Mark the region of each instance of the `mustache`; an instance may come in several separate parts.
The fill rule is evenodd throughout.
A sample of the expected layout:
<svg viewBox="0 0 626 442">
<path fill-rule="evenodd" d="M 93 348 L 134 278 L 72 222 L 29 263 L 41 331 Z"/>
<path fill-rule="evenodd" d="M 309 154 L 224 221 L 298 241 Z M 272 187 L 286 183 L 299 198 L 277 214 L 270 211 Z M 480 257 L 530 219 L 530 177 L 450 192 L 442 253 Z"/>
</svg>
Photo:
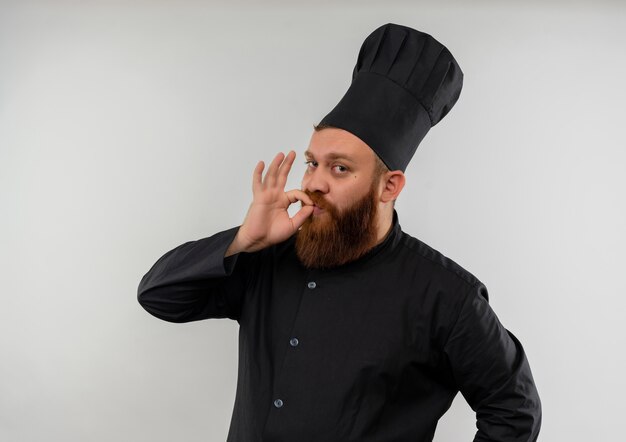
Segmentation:
<svg viewBox="0 0 626 442">
<path fill-rule="evenodd" d="M 322 209 L 326 209 L 335 208 L 332 205 L 325 200 L 321 192 L 317 191 L 312 191 L 304 190 L 304 193 L 308 195 L 311 198 L 315 205 Z"/>
</svg>

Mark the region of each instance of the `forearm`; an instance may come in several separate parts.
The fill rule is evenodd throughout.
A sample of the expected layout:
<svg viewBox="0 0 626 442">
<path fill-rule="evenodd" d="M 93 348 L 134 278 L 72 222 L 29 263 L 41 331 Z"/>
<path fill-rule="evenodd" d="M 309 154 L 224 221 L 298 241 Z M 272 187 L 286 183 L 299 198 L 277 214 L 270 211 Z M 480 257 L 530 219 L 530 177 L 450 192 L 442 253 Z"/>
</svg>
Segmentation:
<svg viewBox="0 0 626 442">
<path fill-rule="evenodd" d="M 233 228 L 203 239 L 187 242 L 169 251 L 160 258 L 141 279 L 137 292 L 137 300 L 147 312 L 161 319 L 172 322 L 186 322 L 214 317 L 236 317 L 238 310 L 238 300 L 244 289 L 241 275 L 232 275 L 238 257 L 225 258 L 225 252 L 235 237 L 238 228 Z"/>
<path fill-rule="evenodd" d="M 537 440 L 541 424 L 541 403 L 524 349 L 518 339 L 502 325 L 489 305 L 486 287 L 478 283 L 468 292 L 445 348 L 457 383 L 461 392 L 476 414 L 478 430 L 474 442 L 533 442 Z"/>
<path fill-rule="evenodd" d="M 224 258 L 230 257 L 230 256 L 244 252 L 248 252 L 251 250 L 246 246 L 241 239 L 241 235 L 238 231 L 233 240 L 227 249 L 224 255 Z"/>
<path fill-rule="evenodd" d="M 477 425 L 478 431 L 475 438 L 475 442 L 536 442 L 540 430 L 542 418 L 542 410 L 540 398 L 522 345 L 516 337 L 509 332 L 509 336 L 514 344 L 516 353 L 516 362 L 512 371 L 507 379 L 489 396 L 483 399 L 476 407 Z"/>
</svg>

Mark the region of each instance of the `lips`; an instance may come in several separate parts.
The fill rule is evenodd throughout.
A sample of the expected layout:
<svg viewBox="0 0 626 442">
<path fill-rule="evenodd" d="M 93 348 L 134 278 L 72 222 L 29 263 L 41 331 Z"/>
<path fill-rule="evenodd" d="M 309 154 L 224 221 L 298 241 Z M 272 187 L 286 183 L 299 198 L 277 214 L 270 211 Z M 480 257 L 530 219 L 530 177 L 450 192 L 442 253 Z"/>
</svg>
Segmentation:
<svg viewBox="0 0 626 442">
<path fill-rule="evenodd" d="M 313 203 L 314 207 L 313 215 L 314 214 L 318 214 L 322 213 L 327 210 L 325 208 L 326 206 L 326 202 L 321 194 L 317 192 L 311 192 L 305 191 L 305 192 L 311 199 Z"/>
</svg>

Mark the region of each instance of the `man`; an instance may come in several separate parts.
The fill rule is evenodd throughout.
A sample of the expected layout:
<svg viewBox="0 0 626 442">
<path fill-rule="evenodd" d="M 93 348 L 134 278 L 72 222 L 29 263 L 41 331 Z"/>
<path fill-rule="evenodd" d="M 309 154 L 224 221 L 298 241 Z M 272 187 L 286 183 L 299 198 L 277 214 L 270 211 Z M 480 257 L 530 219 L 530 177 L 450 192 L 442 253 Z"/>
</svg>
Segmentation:
<svg viewBox="0 0 626 442">
<path fill-rule="evenodd" d="M 460 95 L 463 74 L 449 51 L 430 35 L 392 23 L 377 28 L 362 44 L 350 87 L 336 107 L 316 127 L 305 154 L 307 166 L 300 190 L 284 190 L 296 152 L 278 153 L 263 176 L 264 163 L 259 161 L 253 173 L 253 199 L 242 225 L 211 236 L 183 244 L 163 255 L 140 281 L 137 299 L 150 314 L 173 323 L 213 318 L 231 318 L 240 324 L 238 385 L 228 441 L 432 441 L 439 418 L 445 413 L 459 390 L 477 415 L 476 441 L 537 441 L 541 420 L 541 404 L 521 342 L 501 324 L 488 303 L 487 289 L 476 277 L 434 249 L 402 231 L 394 205 L 405 183 L 404 170 L 427 131 L 447 114 Z M 292 218 L 286 209 L 296 201 L 302 206 Z"/>
</svg>

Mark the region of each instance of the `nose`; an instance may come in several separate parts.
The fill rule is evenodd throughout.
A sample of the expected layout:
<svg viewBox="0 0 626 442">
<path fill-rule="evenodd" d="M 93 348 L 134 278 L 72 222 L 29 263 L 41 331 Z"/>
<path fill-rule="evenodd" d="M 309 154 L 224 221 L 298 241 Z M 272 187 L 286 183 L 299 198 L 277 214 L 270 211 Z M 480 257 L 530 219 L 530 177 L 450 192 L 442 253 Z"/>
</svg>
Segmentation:
<svg viewBox="0 0 626 442">
<path fill-rule="evenodd" d="M 317 191 L 324 194 L 328 193 L 329 189 L 329 185 L 327 177 L 324 176 L 323 171 L 318 168 L 306 171 L 303 178 L 301 186 L 303 190 L 312 192 Z"/>
</svg>

